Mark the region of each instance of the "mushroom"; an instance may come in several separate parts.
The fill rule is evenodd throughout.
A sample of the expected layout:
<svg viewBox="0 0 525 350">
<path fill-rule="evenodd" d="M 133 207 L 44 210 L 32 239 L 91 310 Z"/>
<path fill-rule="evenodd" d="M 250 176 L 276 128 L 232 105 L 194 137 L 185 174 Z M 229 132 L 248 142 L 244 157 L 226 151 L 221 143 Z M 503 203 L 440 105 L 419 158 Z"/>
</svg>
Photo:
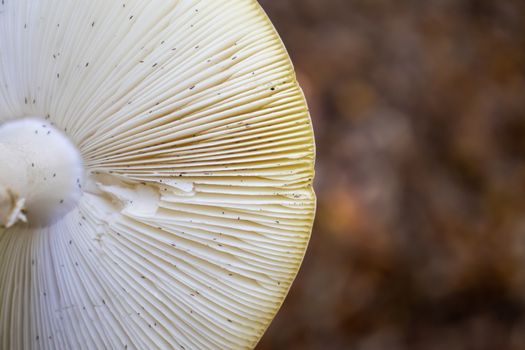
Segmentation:
<svg viewBox="0 0 525 350">
<path fill-rule="evenodd" d="M 123 1 L 1 0 L 0 11 L 0 349 L 253 349 L 280 307 L 300 267 L 310 236 L 316 206 L 312 185 L 315 148 L 310 117 L 286 50 L 262 8 L 253 0 L 179 0 Z"/>
</svg>

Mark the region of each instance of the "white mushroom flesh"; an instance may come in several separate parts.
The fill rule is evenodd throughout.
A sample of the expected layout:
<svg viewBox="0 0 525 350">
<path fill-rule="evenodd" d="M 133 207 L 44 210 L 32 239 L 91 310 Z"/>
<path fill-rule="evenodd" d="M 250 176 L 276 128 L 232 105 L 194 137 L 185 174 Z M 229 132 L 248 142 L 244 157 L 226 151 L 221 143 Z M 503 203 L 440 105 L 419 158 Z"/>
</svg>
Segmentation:
<svg viewBox="0 0 525 350">
<path fill-rule="evenodd" d="M 126 1 L 2 0 L 0 8 L 0 226 L 0 349 L 253 349 L 278 310 L 301 264 L 310 235 L 316 205 L 313 190 L 314 140 L 308 111 L 289 58 L 276 32 L 256 0 L 140 0 Z M 56 148 L 37 136 L 28 142 L 30 125 L 56 131 Z M 15 125 L 20 129 L 20 140 L 2 132 Z M 37 193 L 28 183 L 38 184 L 40 203 L 33 202 Z M 47 179 L 60 171 L 60 181 Z"/>
<path fill-rule="evenodd" d="M 0 227 L 9 228 L 19 221 L 28 222 L 31 227 L 52 225 L 60 219 L 75 206 L 82 193 L 82 186 L 84 175 L 81 157 L 78 151 L 67 138 L 47 121 L 34 118 L 27 119 L 23 118 L 8 122 L 0 125 L 0 188 Z"/>
</svg>

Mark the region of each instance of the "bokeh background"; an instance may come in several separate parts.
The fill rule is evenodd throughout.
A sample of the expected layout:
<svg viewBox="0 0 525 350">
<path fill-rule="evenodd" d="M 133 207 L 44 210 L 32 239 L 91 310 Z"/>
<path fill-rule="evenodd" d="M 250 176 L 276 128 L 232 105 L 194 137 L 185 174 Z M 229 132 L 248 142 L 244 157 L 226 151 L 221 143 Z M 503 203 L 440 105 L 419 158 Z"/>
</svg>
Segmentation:
<svg viewBox="0 0 525 350">
<path fill-rule="evenodd" d="M 525 0 L 260 0 L 287 46 L 308 99 L 316 132 L 318 213 L 309 249 L 303 266 L 285 304 L 258 346 L 258 350 L 279 349 L 432 350 L 525 349 Z"/>
</svg>

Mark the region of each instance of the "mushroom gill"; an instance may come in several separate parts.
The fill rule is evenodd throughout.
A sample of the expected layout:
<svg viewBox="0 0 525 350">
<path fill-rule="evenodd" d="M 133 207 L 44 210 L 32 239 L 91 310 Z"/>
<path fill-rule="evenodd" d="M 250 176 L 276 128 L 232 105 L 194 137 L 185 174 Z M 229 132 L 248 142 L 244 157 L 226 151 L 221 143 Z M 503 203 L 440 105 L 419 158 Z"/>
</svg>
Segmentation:
<svg viewBox="0 0 525 350">
<path fill-rule="evenodd" d="M 5 214 L 0 230 L 0 349 L 245 349 L 254 347 L 280 307 L 299 268 L 309 240 L 315 209 L 315 199 L 312 186 L 315 147 L 309 113 L 286 50 L 266 15 L 255 0 L 181 0 L 121 1 L 3 0 L 0 5 L 0 157 L 18 166 L 0 169 L 0 216 Z M 2 134 L 11 125 L 25 125 L 36 123 L 64 134 L 68 146 L 52 148 L 44 141 L 22 141 L 35 157 L 52 163 L 28 181 L 19 173 L 29 165 L 26 153 L 14 152 Z M 33 205 L 11 187 L 21 180 L 44 200 Z M 56 169 L 64 170 L 63 184 L 55 188 L 46 179 Z M 31 213 L 42 213 L 41 218 L 32 223 Z M 66 198 L 67 209 L 60 209 L 62 197 Z"/>
</svg>

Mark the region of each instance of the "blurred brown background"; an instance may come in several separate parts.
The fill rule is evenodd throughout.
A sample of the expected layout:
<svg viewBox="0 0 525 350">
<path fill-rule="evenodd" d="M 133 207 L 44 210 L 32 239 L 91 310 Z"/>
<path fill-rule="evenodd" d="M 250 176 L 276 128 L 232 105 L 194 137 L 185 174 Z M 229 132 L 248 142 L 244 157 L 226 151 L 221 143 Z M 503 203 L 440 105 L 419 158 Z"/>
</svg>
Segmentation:
<svg viewBox="0 0 525 350">
<path fill-rule="evenodd" d="M 284 306 L 259 345 L 258 350 L 279 349 L 432 350 L 525 349 L 525 1 L 466 0 L 260 0 L 288 47 L 310 105 L 318 145 L 317 172 L 318 215 L 304 264 Z"/>
</svg>

